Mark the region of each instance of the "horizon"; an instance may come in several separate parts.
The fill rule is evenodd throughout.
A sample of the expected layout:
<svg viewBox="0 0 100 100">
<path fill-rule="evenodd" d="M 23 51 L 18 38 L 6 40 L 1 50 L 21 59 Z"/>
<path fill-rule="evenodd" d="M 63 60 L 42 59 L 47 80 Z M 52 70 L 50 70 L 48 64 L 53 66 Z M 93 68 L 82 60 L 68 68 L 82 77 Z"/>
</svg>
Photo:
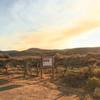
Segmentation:
<svg viewBox="0 0 100 100">
<path fill-rule="evenodd" d="M 4 0 L 0 0 L 0 50 L 5 51 L 15 50 L 20 51 L 25 50 L 29 48 L 36 48 L 52 50 L 56 49 L 61 50 L 65 49 L 82 48 L 100 47 L 100 0 L 72 0 L 21 0 L 8 0 L 10 1 Z"/>
<path fill-rule="evenodd" d="M 49 49 L 37 48 L 27 48 L 23 50 L 17 50 L 13 49 L 9 50 L 1 50 L 0 48 L 0 51 L 5 51 L 3 52 L 10 51 L 19 51 L 17 52 L 28 50 L 33 49 L 46 50 L 52 50 L 50 51 L 55 50 L 68 50 L 72 49 L 70 50 L 75 49 L 85 49 L 90 48 L 88 49 L 93 48 L 91 49 L 96 48 L 100 48 L 100 46 L 96 47 L 98 46 L 92 47 L 93 46 L 89 47 L 83 47 L 71 48 L 58 49 Z"/>
</svg>

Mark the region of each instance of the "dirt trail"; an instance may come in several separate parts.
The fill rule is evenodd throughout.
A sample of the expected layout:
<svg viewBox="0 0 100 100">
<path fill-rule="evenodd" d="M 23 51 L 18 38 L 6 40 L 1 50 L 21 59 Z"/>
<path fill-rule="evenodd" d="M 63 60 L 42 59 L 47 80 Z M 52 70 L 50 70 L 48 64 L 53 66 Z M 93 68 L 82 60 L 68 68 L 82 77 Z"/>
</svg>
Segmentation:
<svg viewBox="0 0 100 100">
<path fill-rule="evenodd" d="M 27 80 L 17 79 L 13 79 L 10 77 L 1 77 L 0 75 L 0 100 L 79 100 L 79 98 L 76 94 L 68 95 L 66 91 L 67 90 L 68 92 L 68 89 L 63 87 L 63 88 L 59 85 L 55 84 L 54 82 L 49 79 L 42 79 L 42 80 L 38 78 L 29 79 Z M 64 92 L 60 91 L 63 90 L 64 90 Z"/>
</svg>

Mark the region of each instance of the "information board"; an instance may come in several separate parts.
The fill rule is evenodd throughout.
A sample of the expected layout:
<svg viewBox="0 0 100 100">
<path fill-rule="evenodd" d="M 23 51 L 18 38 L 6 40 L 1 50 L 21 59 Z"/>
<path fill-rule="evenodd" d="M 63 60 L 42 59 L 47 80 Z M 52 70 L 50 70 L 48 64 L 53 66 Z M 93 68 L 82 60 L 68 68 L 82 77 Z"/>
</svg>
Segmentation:
<svg viewBox="0 0 100 100">
<path fill-rule="evenodd" d="M 42 56 L 42 61 L 43 67 L 52 67 L 53 65 L 53 57 L 49 56 L 44 56 L 43 58 Z"/>
</svg>

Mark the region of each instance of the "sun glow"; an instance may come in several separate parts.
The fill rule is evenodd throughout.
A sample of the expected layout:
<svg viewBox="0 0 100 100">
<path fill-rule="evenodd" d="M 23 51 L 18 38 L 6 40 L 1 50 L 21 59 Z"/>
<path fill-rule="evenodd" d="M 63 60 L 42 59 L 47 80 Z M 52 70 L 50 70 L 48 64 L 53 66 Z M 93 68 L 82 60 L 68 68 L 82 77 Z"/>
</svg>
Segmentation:
<svg viewBox="0 0 100 100">
<path fill-rule="evenodd" d="M 100 37 L 100 5 L 100 0 L 73 0 L 23 0 L 9 0 L 9 2 L 5 0 L 0 0 L 0 49 L 5 50 L 12 49 L 21 50 L 29 48 L 34 48 L 53 49 L 60 49 L 78 47 L 96 46 L 100 46 L 100 42 L 98 37 Z"/>
</svg>

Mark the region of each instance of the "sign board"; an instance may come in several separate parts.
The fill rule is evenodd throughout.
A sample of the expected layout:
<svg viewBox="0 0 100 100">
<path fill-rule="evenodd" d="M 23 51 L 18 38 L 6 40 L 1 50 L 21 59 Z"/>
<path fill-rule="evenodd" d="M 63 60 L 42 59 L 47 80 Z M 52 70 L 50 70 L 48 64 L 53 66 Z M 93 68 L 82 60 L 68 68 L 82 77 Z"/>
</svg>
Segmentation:
<svg viewBox="0 0 100 100">
<path fill-rule="evenodd" d="M 43 67 L 52 67 L 53 65 L 53 57 L 51 56 L 44 56 L 43 58 L 42 56 L 42 61 Z"/>
<path fill-rule="evenodd" d="M 42 66 L 40 67 L 41 69 L 40 71 L 41 71 L 41 79 L 43 75 L 43 69 L 45 69 L 46 68 L 47 69 L 49 67 L 52 70 L 51 72 L 52 72 L 52 78 L 54 78 L 55 70 L 54 70 L 54 56 L 41 56 Z M 46 67 L 47 67 L 47 68 Z"/>
</svg>

